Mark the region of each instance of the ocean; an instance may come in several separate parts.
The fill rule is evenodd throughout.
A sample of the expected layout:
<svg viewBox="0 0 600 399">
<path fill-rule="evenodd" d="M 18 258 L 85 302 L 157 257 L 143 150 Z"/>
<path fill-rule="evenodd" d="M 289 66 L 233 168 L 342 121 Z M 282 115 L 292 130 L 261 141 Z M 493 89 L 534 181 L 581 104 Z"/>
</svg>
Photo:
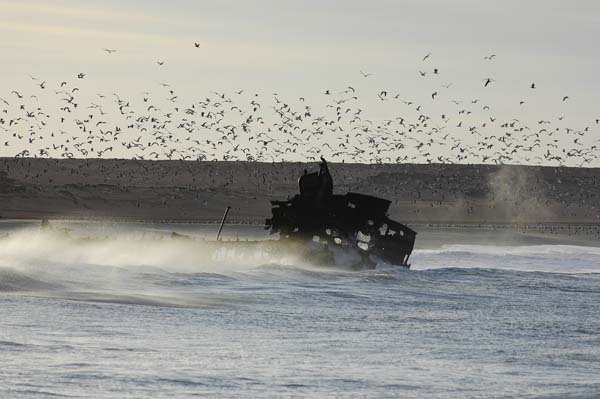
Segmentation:
<svg viewBox="0 0 600 399">
<path fill-rule="evenodd" d="M 36 223 L 2 222 L 0 230 L 0 394 L 7 398 L 195 398 L 284 397 L 350 398 L 600 398 L 600 243 L 579 238 L 534 236 L 505 230 L 415 228 L 419 232 L 410 270 L 380 264 L 375 270 L 354 270 L 342 264 L 337 267 L 310 266 L 297 259 L 239 258 L 222 251 L 212 251 L 200 240 L 172 239 L 170 231 L 210 238 L 216 232 L 216 226 L 139 224 L 63 223 L 42 231 Z M 265 238 L 264 230 L 249 226 L 225 226 L 225 238 Z"/>
</svg>

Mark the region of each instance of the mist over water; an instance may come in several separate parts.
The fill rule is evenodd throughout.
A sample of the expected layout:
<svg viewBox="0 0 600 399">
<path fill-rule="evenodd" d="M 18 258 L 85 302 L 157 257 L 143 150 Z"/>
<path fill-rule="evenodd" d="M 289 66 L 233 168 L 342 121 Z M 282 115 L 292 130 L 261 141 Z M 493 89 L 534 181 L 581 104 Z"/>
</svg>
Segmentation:
<svg viewBox="0 0 600 399">
<path fill-rule="evenodd" d="M 287 396 L 296 397 L 526 397 L 547 398 L 594 397 L 600 390 L 600 323 L 597 318 L 600 297 L 600 248 L 594 242 L 549 239 L 495 231 L 420 230 L 410 271 L 381 264 L 374 270 L 354 270 L 340 263 L 339 267 L 319 267 L 291 257 L 270 258 L 258 247 L 253 256 L 242 256 L 202 241 L 202 237 L 212 238 L 215 227 L 147 225 L 92 225 L 61 226 L 51 229 L 3 227 L 0 242 L 0 357 L 4 363 L 0 375 L 0 396 L 9 397 L 193 397 Z M 226 237 L 266 238 L 261 229 L 227 227 Z M 172 230 L 192 236 L 193 240 L 172 238 Z"/>
</svg>

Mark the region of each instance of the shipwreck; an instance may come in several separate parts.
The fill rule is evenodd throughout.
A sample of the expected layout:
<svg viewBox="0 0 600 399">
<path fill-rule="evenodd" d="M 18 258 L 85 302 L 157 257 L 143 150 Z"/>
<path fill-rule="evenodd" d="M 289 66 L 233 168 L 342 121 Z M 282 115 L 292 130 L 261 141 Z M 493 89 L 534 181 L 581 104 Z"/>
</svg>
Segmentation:
<svg viewBox="0 0 600 399">
<path fill-rule="evenodd" d="M 326 161 L 322 157 L 319 171 L 309 173 L 305 170 L 303 175 L 298 179 L 299 193 L 286 201 L 272 200 L 272 217 L 265 220 L 265 228 L 270 230 L 270 234 L 279 234 L 279 241 L 304 244 L 311 248 L 308 252 L 337 254 L 341 252 L 358 254 L 360 264 L 372 267 L 381 261 L 388 264 L 410 268 L 409 259 L 413 249 L 417 232 L 408 227 L 389 218 L 387 214 L 391 201 L 373 196 L 351 192 L 341 195 L 333 193 L 333 181 Z"/>
</svg>

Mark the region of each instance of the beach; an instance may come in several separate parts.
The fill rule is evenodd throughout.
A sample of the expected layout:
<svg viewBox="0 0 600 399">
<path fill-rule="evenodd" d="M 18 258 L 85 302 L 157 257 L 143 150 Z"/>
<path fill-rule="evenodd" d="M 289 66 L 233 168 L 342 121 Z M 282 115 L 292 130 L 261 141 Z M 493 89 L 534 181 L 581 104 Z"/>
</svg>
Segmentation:
<svg viewBox="0 0 600 399">
<path fill-rule="evenodd" d="M 297 193 L 297 180 L 304 170 L 318 170 L 318 163 L 203 162 L 189 161 L 154 161 L 99 159 L 60 159 L 2 158 L 0 162 L 0 217 L 8 219 L 113 219 L 151 221 L 210 222 L 220 220 L 227 205 L 232 207 L 228 217 L 231 222 L 261 224 L 270 214 L 270 200 L 290 198 Z M 555 167 L 423 164 L 370 164 L 329 164 L 334 183 L 334 193 L 341 194 L 351 191 L 382 197 L 391 201 L 389 213 L 392 218 L 411 224 L 503 224 L 594 225 L 600 222 L 600 169 Z"/>
</svg>

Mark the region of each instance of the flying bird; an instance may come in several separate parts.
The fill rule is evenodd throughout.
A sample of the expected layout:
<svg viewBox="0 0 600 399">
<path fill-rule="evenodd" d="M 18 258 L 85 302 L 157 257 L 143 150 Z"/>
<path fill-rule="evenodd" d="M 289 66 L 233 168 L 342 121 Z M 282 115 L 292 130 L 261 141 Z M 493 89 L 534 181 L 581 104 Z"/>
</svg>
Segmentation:
<svg viewBox="0 0 600 399">
<path fill-rule="evenodd" d="M 111 49 L 105 48 L 102 50 L 108 53 L 108 54 L 112 54 L 113 53 L 117 51 L 115 49 Z"/>
<path fill-rule="evenodd" d="M 484 79 L 484 87 L 486 87 L 493 81 L 495 80 L 490 78 L 489 78 L 485 78 L 487 79 Z"/>
</svg>

